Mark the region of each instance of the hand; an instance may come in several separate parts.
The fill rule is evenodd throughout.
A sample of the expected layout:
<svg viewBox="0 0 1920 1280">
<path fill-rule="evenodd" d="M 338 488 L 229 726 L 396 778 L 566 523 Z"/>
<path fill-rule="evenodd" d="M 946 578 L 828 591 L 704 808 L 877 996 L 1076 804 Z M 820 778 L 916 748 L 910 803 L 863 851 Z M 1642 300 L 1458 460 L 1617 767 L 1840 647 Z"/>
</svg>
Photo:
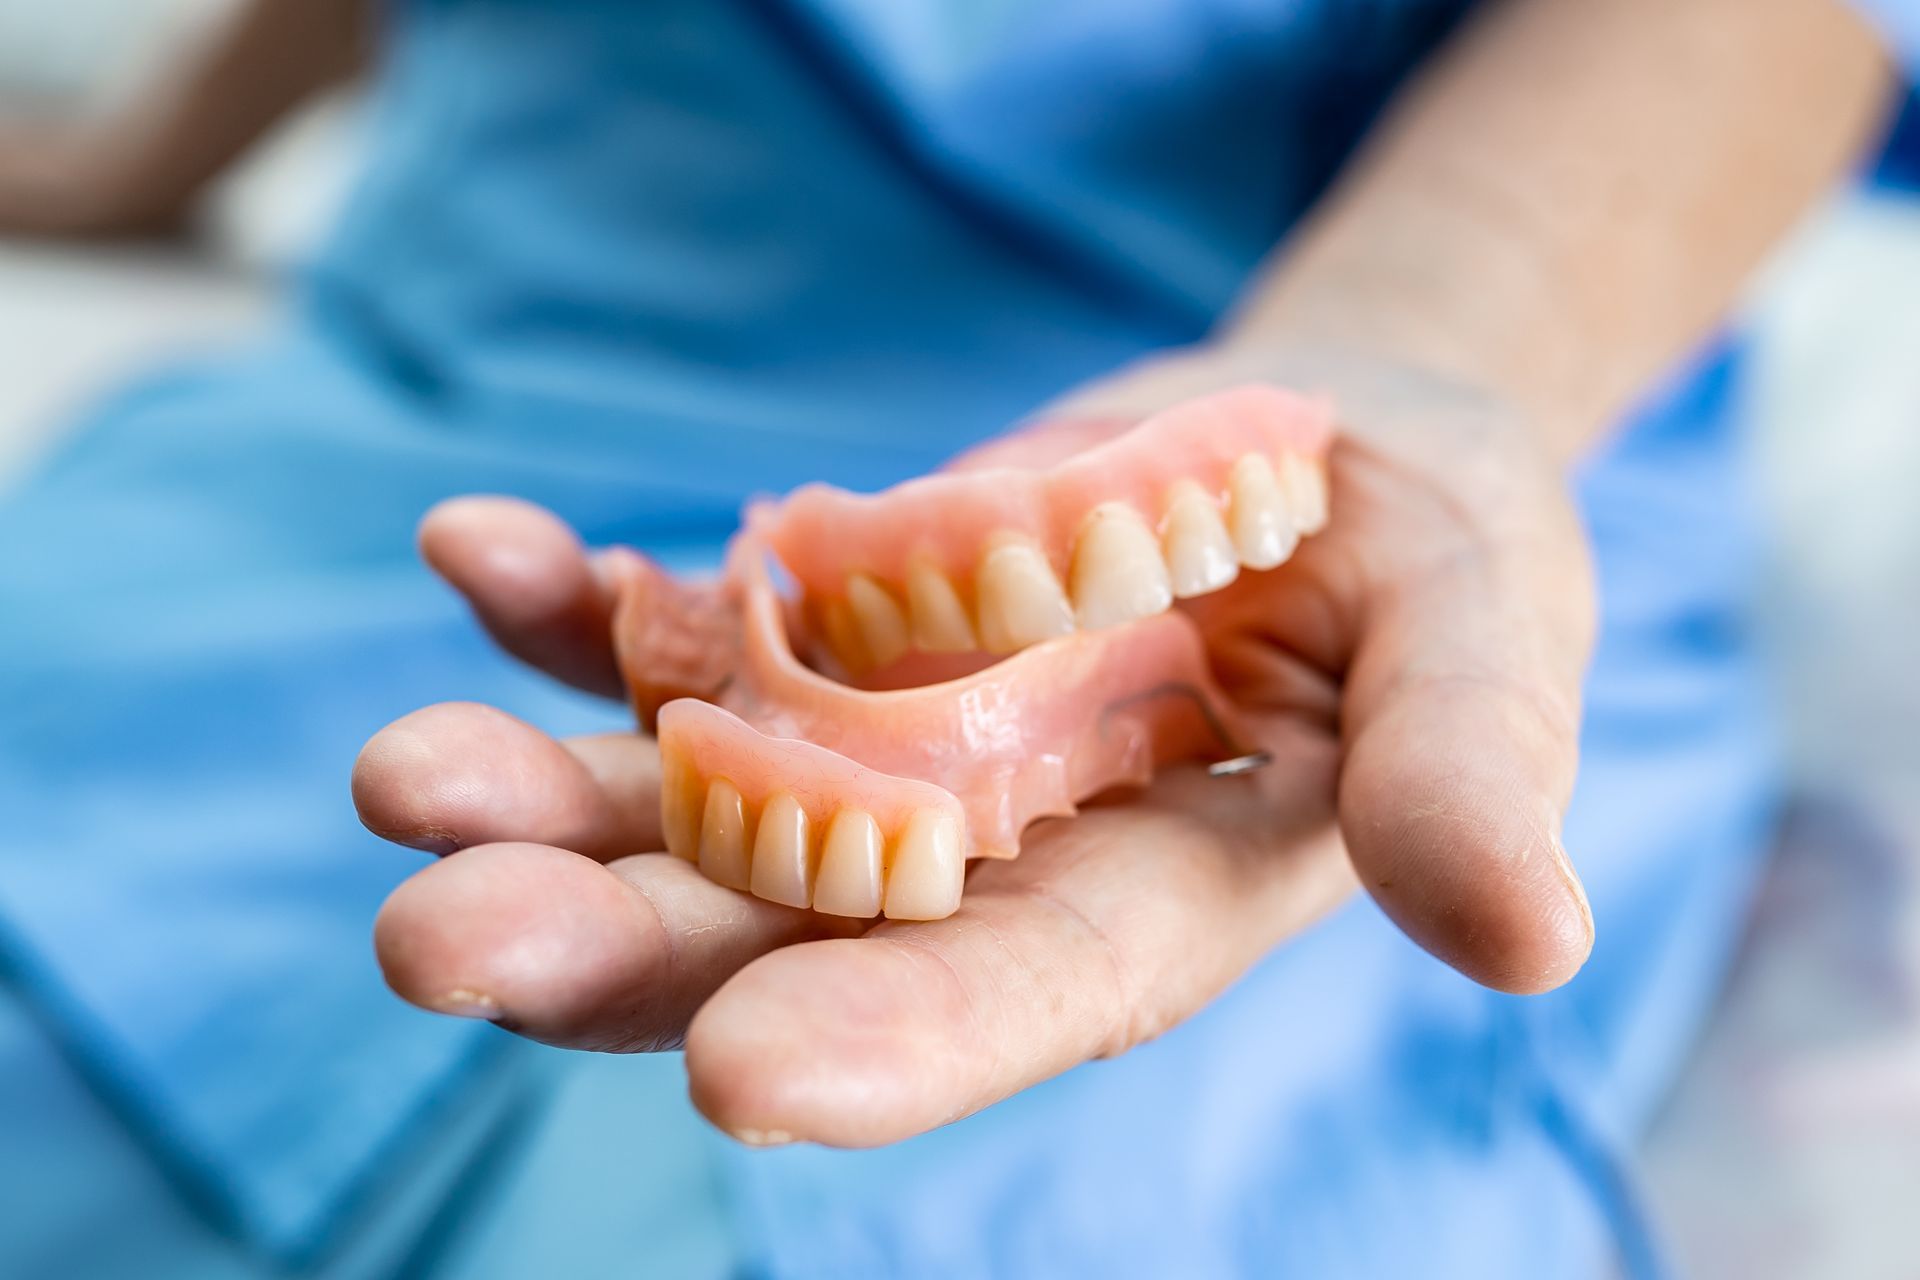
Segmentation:
<svg viewBox="0 0 1920 1280">
<path fill-rule="evenodd" d="M 88 237 L 145 235 L 176 230 L 184 213 L 182 202 L 162 194 L 157 183 L 143 183 L 132 147 L 115 140 L 115 130 L 0 124 L 0 234 Z"/>
<path fill-rule="evenodd" d="M 486 1018 L 547 1043 L 607 1051 L 685 1046 L 693 1100 L 718 1126 L 747 1141 L 879 1145 L 946 1123 L 1091 1058 L 1117 1054 L 1185 1020 L 1275 946 L 1339 904 L 1358 880 L 1417 942 L 1471 976 L 1510 992 L 1545 991 L 1572 976 L 1591 946 L 1592 920 L 1557 834 L 1574 777 L 1579 685 L 1592 627 L 1592 588 L 1580 537 L 1555 467 L 1500 405 L 1392 365 L 1322 355 L 1197 352 L 1131 369 L 1062 403 L 1056 413 L 1143 414 L 1184 396 L 1257 378 L 1336 392 L 1346 432 L 1332 459 L 1334 521 L 1284 568 L 1197 603 L 1225 681 L 1275 762 L 1244 786 L 1170 769 L 1144 793 L 1031 829 L 1018 860 L 975 867 L 960 912 L 945 921 L 860 927 L 723 890 L 658 849 L 655 751 L 635 734 L 558 743 L 500 712 L 468 704 L 429 708 L 397 722 L 371 741 L 355 770 L 355 802 L 373 831 L 449 855 L 401 886 L 380 914 L 375 945 L 395 991 L 425 1008 Z M 586 553 L 552 516 L 506 499 L 459 499 L 430 514 L 422 550 L 508 651 L 590 690 L 620 692 L 607 638 L 625 552 Z"/>
</svg>

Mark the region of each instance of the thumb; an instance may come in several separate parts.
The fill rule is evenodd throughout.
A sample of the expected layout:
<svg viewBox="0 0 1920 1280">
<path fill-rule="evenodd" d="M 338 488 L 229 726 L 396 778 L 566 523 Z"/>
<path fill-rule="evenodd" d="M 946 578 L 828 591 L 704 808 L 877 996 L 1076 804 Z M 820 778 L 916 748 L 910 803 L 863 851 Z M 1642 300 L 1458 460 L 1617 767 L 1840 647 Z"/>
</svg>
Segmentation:
<svg viewBox="0 0 1920 1280">
<path fill-rule="evenodd" d="M 1467 544 L 1406 582 L 1389 585 L 1373 601 L 1349 677 L 1339 811 L 1344 838 L 1362 882 L 1388 915 L 1417 943 L 1471 978 L 1504 991 L 1534 994 L 1563 984 L 1582 966 L 1593 942 L 1592 912 L 1559 835 L 1577 768 L 1580 686 L 1592 629 L 1592 591 L 1586 557 L 1568 515 L 1564 534 Z"/>
</svg>

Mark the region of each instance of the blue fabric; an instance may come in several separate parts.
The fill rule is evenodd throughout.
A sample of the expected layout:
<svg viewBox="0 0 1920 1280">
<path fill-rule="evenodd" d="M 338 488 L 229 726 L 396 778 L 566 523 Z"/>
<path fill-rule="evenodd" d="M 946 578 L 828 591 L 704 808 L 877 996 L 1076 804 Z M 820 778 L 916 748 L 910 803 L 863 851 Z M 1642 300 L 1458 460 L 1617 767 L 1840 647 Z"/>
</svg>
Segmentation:
<svg viewBox="0 0 1920 1280">
<path fill-rule="evenodd" d="M 1886 145 L 1872 175 L 1881 184 L 1908 191 L 1920 190 L 1920 92 L 1911 87 L 1920 84 L 1920 0 L 1856 0 L 1856 4 L 1882 31 L 1910 86 L 1895 115 Z"/>
<path fill-rule="evenodd" d="M 411 524 L 438 496 L 508 490 L 552 505 L 596 541 L 628 540 L 684 563 L 711 556 L 746 495 L 818 477 L 867 488 L 918 472 L 1077 380 L 1205 331 L 1257 259 L 1310 203 L 1376 108 L 1464 7 L 1436 0 L 1079 0 L 1047 6 L 834 0 L 417 0 L 399 8 L 377 156 L 337 239 L 307 280 L 293 330 L 257 351 L 168 376 L 104 408 L 46 471 L 0 505 L 0 940 L 20 990 L 175 1184 L 261 1265 L 345 1266 L 410 1162 L 461 1141 L 458 1120 L 517 1057 L 501 1035 L 407 1011 L 381 990 L 365 936 L 378 899 L 411 865 L 355 828 L 344 780 L 357 745 L 385 720 L 435 698 L 482 698 L 562 732 L 620 720 L 499 659 L 409 558 Z M 1163 1274 L 1175 1260 L 1297 1275 L 1566 1273 L 1634 1234 L 1631 1200 L 1606 1157 L 1656 1098 L 1710 991 L 1767 818 L 1767 742 L 1738 615 L 1747 540 L 1729 465 L 1730 363 L 1711 362 L 1591 468 L 1582 484 L 1609 596 L 1571 845 L 1587 871 L 1603 935 L 1592 966 L 1568 992 L 1536 1003 L 1492 998 L 1421 956 L 1362 904 L 1283 952 L 1187 1029 L 895 1151 L 751 1153 L 687 1143 L 687 1177 L 719 1160 L 741 1213 L 737 1248 L 770 1275 L 1051 1271 L 1048 1241 L 1071 1237 L 1113 1275 Z M 548 1237 L 607 1143 L 663 1126 L 659 1072 L 619 1063 L 551 1069 L 609 1080 L 632 1069 L 629 1108 L 551 1138 L 477 1137 L 476 1184 L 448 1175 L 395 1231 L 413 1259 L 447 1258 L 488 1222 L 501 1248 Z M 579 1255 L 622 1247 L 613 1221 L 571 1235 Z"/>
<path fill-rule="evenodd" d="M 1581 779 L 1565 838 L 1588 883 L 1599 927 L 1595 955 L 1575 983 L 1549 997 L 1519 1000 L 1479 989 L 1415 949 L 1367 902 L 1359 902 L 1279 952 L 1194 1021 L 1116 1061 L 1089 1066 L 964 1122 L 884 1152 L 731 1151 L 767 1276 L 1055 1274 L 1492 1277 L 1604 1275 L 1617 1257 L 1636 1279 L 1661 1273 L 1619 1154 L 1656 1104 L 1713 994 L 1774 824 L 1774 754 L 1742 601 L 1755 534 L 1728 451 L 1736 362 L 1721 357 L 1677 389 L 1586 470 L 1579 492 L 1597 548 L 1608 613 L 1588 690 Z"/>
<path fill-rule="evenodd" d="M 378 1202 L 367 1207 L 340 1246 L 301 1263 L 298 1273 L 319 1280 L 438 1275 L 484 1280 L 617 1274 L 643 1280 L 725 1280 L 736 1273 L 708 1148 L 720 1141 L 685 1103 L 678 1058 L 593 1058 L 503 1042 L 503 1051 L 461 1091 L 459 1107 L 419 1151 L 390 1159 Z M 89 1082 L 85 1062 L 46 1034 L 44 1014 L 0 975 L 0 1204 L 0 1271 L 10 1278 L 73 1277 L 88 1280 L 258 1280 L 289 1275 L 288 1269 L 212 1221 L 190 1197 L 195 1184 L 170 1177 Z"/>
<path fill-rule="evenodd" d="M 673 1059 L 549 1062 L 531 1079 L 510 1074 L 516 1051 L 495 1033 L 389 1011 L 365 962 L 365 919 L 400 855 L 349 837 L 344 820 L 274 852 L 300 875 L 282 893 L 242 857 L 211 858 L 189 839 L 80 849 L 89 870 L 155 863 L 129 885 L 46 873 L 35 909 L 65 894 L 107 923 L 64 939 L 48 913 L 33 934 L 55 960 L 27 983 L 38 1005 L 111 1101 L 146 1097 L 137 1147 L 17 1017 L 0 1017 L 0 1193 L 0 1260 L 27 1275 L 52 1258 L 71 1274 L 217 1277 L 279 1274 L 279 1263 L 199 1225 L 209 1187 L 242 1204 L 326 1203 L 331 1238 L 305 1258 L 325 1276 L 387 1275 L 398 1259 L 427 1274 L 585 1274 L 617 1258 L 632 1275 L 726 1275 L 730 1248 L 765 1276 L 1040 1273 L 1508 1276 L 1597 1274 L 1614 1248 L 1659 1274 L 1616 1154 L 1657 1099 L 1714 986 L 1771 823 L 1770 741 L 1741 604 L 1752 531 L 1726 453 L 1735 365 L 1716 361 L 1589 466 L 1580 486 L 1610 608 L 1588 694 L 1582 780 L 1567 832 L 1602 923 L 1597 954 L 1576 984 L 1549 999 L 1513 1000 L 1477 989 L 1411 947 L 1363 901 L 1283 950 L 1194 1022 L 1120 1061 L 1093 1065 L 956 1126 L 886 1152 L 744 1152 L 691 1122 Z M 147 971 L 206 1012 L 204 1028 L 149 1053 L 150 1011 L 100 1004 L 115 1023 L 97 1026 L 86 1001 L 56 998 L 93 969 L 88 942 L 131 935 Z M 481 642 L 453 623 L 438 645 L 398 626 L 386 601 L 381 661 L 401 660 L 395 710 L 436 665 L 461 688 L 539 714 Z M 233 1129 L 223 1106 L 237 1074 L 255 1077 L 245 1097 L 279 1117 L 280 1134 L 228 1146 L 163 1186 L 147 1156 Z M 330 1091 L 371 1075 L 385 1081 L 397 1113 L 432 1135 L 427 1152 L 368 1142 L 384 1117 L 340 1108 Z M 158 774 L 146 793 L 210 766 L 200 753 L 173 763 L 149 744 L 98 789 Z M 346 1162 L 367 1193 L 344 1205 L 324 1201 L 312 1150 Z M 468 1052 L 455 1075 L 409 1070 L 407 1045 L 444 1038 Z M 267 740 L 251 773 L 216 762 L 239 785 L 289 772 L 287 744 Z M 325 859 L 363 845 L 373 888 L 359 899 Z M 315 1016 L 304 995 L 321 981 L 363 1003 Z M 262 385 L 281 385 L 301 365 L 285 350 L 259 356 Z M 245 946 L 248 916 L 292 934 L 285 949 Z M 173 1065 L 222 1052 L 240 1060 L 212 1082 Z M 321 737 L 309 762 L 324 775 L 355 745 Z M 231 367 L 192 397 L 204 407 L 246 379 Z M 299 381 L 310 403 L 326 378 L 351 382 L 338 366 L 314 366 Z M 274 1037 L 318 1030 L 289 1053 L 250 1034 L 256 1021 Z M 333 703 L 359 703 L 352 686 L 316 679 Z M 240 1240 L 275 1239 L 257 1208 Z M 302 911 L 334 925 L 332 938 L 298 927 Z M 203 783 L 172 808 L 202 811 Z M 302 805 L 298 769 L 277 788 Z M 299 1018 L 274 1019 L 271 1002 L 293 1003 Z"/>
<path fill-rule="evenodd" d="M 1045 8 L 1004 3 L 806 4 L 796 0 L 675 0 L 635 7 L 590 0 L 422 0 L 404 10 L 380 158 L 310 288 L 332 336 L 424 399 L 513 424 L 532 417 L 564 432 L 579 411 L 684 421 L 737 447 L 742 486 L 790 481 L 797 456 L 829 478 L 864 487 L 931 464 L 1066 386 L 1147 350 L 1201 337 L 1255 262 L 1303 211 L 1380 100 L 1462 6 L 1421 0 L 1356 5 L 1288 0 L 1075 0 Z M 626 431 L 622 448 L 650 450 L 672 467 L 681 443 Z"/>
<path fill-rule="evenodd" d="M 1920 93 L 1909 93 L 1896 114 L 1888 139 L 1876 166 L 1873 176 L 1878 185 L 1906 192 L 1920 192 Z"/>
<path fill-rule="evenodd" d="M 454 1088 L 482 1044 L 474 1027 L 422 1019 L 384 994 L 368 947 L 368 922 L 406 860 L 359 830 L 345 788 L 352 757 L 370 732 L 427 699 L 485 698 L 557 727 L 603 728 L 619 719 L 502 661 L 405 555 L 412 522 L 435 497 L 469 486 L 499 487 L 509 464 L 519 483 L 556 501 L 621 502 L 617 470 L 521 459 L 409 416 L 311 346 L 168 378 L 109 409 L 41 478 L 0 507 L 0 707 L 0 810 L 10 814 L 0 874 L 0 934 L 14 943 L 22 977 L 58 1018 L 123 1106 L 231 1225 L 302 1255 L 323 1244 L 324 1222 L 351 1209 L 374 1159 L 399 1145 L 435 1094 Z"/>
<path fill-rule="evenodd" d="M 1879 27 L 1896 57 L 1904 64 L 1910 75 L 1920 74 L 1920 0 L 1853 0 L 1854 6 Z"/>
</svg>

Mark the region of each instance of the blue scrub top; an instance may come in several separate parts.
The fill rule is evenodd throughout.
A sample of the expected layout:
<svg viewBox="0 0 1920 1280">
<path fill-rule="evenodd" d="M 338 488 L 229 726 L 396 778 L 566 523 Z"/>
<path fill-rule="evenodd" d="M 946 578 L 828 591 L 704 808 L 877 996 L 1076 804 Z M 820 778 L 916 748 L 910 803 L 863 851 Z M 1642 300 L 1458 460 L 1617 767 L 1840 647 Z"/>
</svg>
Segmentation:
<svg viewBox="0 0 1920 1280">
<path fill-rule="evenodd" d="M 1117 1062 L 1092 1065 L 937 1134 L 881 1152 L 740 1151 L 689 1122 L 671 1072 L 622 1060 L 568 1059 L 405 1008 L 382 991 L 365 936 L 379 897 L 411 867 L 354 826 L 344 778 L 356 746 L 384 722 L 434 698 L 488 699 L 558 731 L 609 727 L 621 718 L 505 663 L 408 558 L 412 522 L 442 495 L 512 491 L 554 506 L 596 540 L 629 540 L 682 563 L 711 557 L 747 495 L 818 477 L 869 488 L 916 474 L 1076 381 L 1205 333 L 1256 263 L 1314 200 L 1386 97 L 1461 15 L 1452 0 L 649 0 L 412 0 L 397 9 L 371 168 L 338 236 L 309 275 L 292 331 L 258 351 L 172 372 L 107 405 L 43 472 L 0 505 L 0 965 L 0 1107 L 16 1106 L 0 1176 L 0 1257 L 82 1273 L 116 1243 L 148 1275 L 210 1275 L 212 1238 L 236 1275 L 293 1264 L 340 1274 L 598 1272 L 614 1257 L 674 1274 L 1576 1274 L 1616 1252 L 1640 1275 L 1657 1267 L 1612 1151 L 1656 1100 L 1713 990 L 1771 814 L 1770 742 L 1742 618 L 1751 539 L 1733 455 L 1738 358 L 1715 350 L 1661 393 L 1580 480 L 1608 603 L 1569 835 L 1602 929 L 1594 960 L 1569 990 L 1532 1002 L 1492 996 L 1422 955 L 1363 901 L 1279 953 L 1194 1022 Z M 86 1088 L 6 1088 L 53 1062 L 52 1044 Z M 100 1163 L 68 1181 L 34 1173 L 61 1158 Z"/>
<path fill-rule="evenodd" d="M 1069 385 L 1145 352 L 1203 337 L 1258 261 L 1318 194 L 1380 102 L 1464 6 L 1424 0 L 1359 5 L 1235 0 L 877 3 L 866 0 L 671 0 L 625 6 L 598 0 L 417 0 L 401 7 L 378 161 L 338 240 L 310 279 L 312 304 L 368 366 L 478 429 L 513 434 L 538 417 L 554 447 L 636 459 L 653 478 L 617 530 L 646 542 L 723 534 L 744 494 L 790 486 L 801 471 L 866 488 L 927 468 Z M 643 516 L 655 492 L 668 507 Z"/>
</svg>

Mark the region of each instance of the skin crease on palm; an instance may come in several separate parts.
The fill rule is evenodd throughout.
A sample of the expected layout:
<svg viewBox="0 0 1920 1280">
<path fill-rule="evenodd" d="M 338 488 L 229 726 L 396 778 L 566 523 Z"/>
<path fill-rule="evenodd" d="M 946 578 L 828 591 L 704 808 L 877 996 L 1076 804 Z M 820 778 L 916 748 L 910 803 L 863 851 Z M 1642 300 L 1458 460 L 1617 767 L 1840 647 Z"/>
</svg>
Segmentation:
<svg viewBox="0 0 1920 1280">
<path fill-rule="evenodd" d="M 1595 621 L 1591 573 L 1560 469 L 1715 324 L 1763 253 L 1865 145 L 1891 80 L 1872 34 L 1829 0 L 1521 0 L 1489 8 L 1398 102 L 1323 206 L 1256 279 L 1214 348 L 1172 354 L 1072 395 L 1049 412 L 1064 419 L 1137 418 L 1197 394 L 1250 382 L 1331 390 L 1342 430 L 1329 462 L 1335 517 L 1252 602 L 1225 591 L 1200 608 L 1259 606 L 1257 637 L 1214 660 L 1271 766 L 1235 787 L 1177 768 L 1134 797 L 1029 830 L 1019 859 L 976 866 L 959 911 L 943 921 L 865 925 L 774 905 L 717 886 L 659 848 L 657 754 L 636 734 L 559 743 L 495 710 L 462 704 L 429 708 L 397 722 L 369 743 L 354 774 L 355 800 L 372 830 L 446 856 L 399 887 L 379 916 L 375 945 L 394 990 L 429 1010 L 489 1019 L 551 1044 L 626 1052 L 684 1045 L 693 1101 L 720 1127 L 750 1142 L 889 1143 L 960 1117 L 1088 1059 L 1118 1053 L 1185 1020 L 1256 961 L 1363 887 L 1413 940 L 1475 979 L 1514 992 L 1544 991 L 1575 973 L 1592 943 L 1591 918 L 1558 836 L 1575 775 L 1580 681 Z M 428 516 L 421 549 L 507 650 L 565 680 L 617 698 L 610 615 L 621 583 L 641 571 L 629 552 L 586 552 L 553 517 L 505 499 L 459 499 Z"/>
</svg>

